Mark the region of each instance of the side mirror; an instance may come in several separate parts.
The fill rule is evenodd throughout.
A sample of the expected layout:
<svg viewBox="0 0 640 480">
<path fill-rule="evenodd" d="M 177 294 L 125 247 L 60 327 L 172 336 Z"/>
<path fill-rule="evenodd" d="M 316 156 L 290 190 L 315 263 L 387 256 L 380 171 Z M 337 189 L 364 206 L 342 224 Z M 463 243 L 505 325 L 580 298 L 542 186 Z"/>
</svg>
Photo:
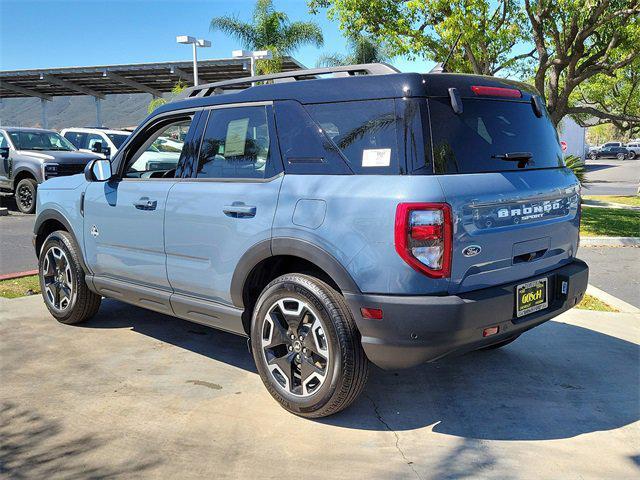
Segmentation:
<svg viewBox="0 0 640 480">
<path fill-rule="evenodd" d="M 0 147 L 0 158 L 4 159 L 8 159 L 9 155 L 9 147 Z"/>
<path fill-rule="evenodd" d="M 92 152 L 97 153 L 102 153 L 102 142 L 95 142 L 91 148 Z"/>
<path fill-rule="evenodd" d="M 87 163 L 84 171 L 85 179 L 90 182 L 104 182 L 110 180 L 112 177 L 111 164 L 109 160 L 103 159 L 94 159 Z"/>
</svg>

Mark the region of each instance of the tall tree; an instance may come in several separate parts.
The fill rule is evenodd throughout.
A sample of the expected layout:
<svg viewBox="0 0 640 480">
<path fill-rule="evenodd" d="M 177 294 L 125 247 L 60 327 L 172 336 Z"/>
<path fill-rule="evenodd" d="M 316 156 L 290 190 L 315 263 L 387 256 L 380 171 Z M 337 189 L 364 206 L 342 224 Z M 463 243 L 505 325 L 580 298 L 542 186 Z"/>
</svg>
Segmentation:
<svg viewBox="0 0 640 480">
<path fill-rule="evenodd" d="M 640 0 L 417 0 L 406 2 L 391 0 L 309 0 L 310 10 L 316 13 L 320 7 L 328 7 L 328 17 L 338 19 L 343 30 L 369 33 L 374 39 L 385 39 L 394 53 L 443 61 L 457 37 L 461 35 L 460 48 L 454 51 L 448 66 L 453 71 L 492 75 L 515 74 L 525 79 L 531 79 L 546 101 L 552 121 L 557 125 L 565 115 L 594 118 L 607 122 L 617 122 L 631 128 L 640 125 L 640 111 L 635 107 L 639 88 L 622 73 L 640 57 Z M 614 84 L 622 91 L 630 93 L 629 101 L 610 97 L 605 102 L 598 97 L 596 84 Z"/>
<path fill-rule="evenodd" d="M 210 23 L 210 31 L 218 30 L 238 40 L 244 48 L 252 50 L 270 50 L 273 54 L 273 60 L 258 60 L 256 66 L 258 73 L 273 73 L 281 71 L 282 56 L 290 55 L 303 45 L 312 44 L 318 47 L 323 46 L 323 37 L 321 29 L 316 23 L 308 21 L 299 21 L 291 22 L 285 12 L 275 10 L 272 0 L 257 0 L 254 9 L 251 23 L 242 21 L 236 16 L 223 16 L 213 18 Z"/>
<path fill-rule="evenodd" d="M 317 63 L 319 67 L 370 63 L 385 62 L 391 58 L 387 46 L 370 38 L 369 36 L 361 34 L 347 36 L 347 40 L 349 52 L 347 54 L 335 53 L 321 55 Z"/>
</svg>

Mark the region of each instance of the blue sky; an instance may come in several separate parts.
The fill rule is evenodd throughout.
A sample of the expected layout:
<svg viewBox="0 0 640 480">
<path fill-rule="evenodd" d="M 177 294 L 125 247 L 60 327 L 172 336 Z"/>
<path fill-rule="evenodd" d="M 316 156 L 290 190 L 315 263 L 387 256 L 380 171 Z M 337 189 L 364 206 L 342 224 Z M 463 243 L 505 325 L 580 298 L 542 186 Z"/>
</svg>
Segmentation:
<svg viewBox="0 0 640 480">
<path fill-rule="evenodd" d="M 6 70 L 135 63 L 162 61 L 187 60 L 191 58 L 190 46 L 175 44 L 175 35 L 186 34 L 212 41 L 212 48 L 199 49 L 199 59 L 230 57 L 230 51 L 242 47 L 219 32 L 210 33 L 208 27 L 212 16 L 235 14 L 246 20 L 250 20 L 254 0 L 65 0 L 0 0 L 0 69 Z M 345 42 L 336 24 L 328 20 L 324 14 L 313 16 L 308 13 L 305 0 L 275 0 L 276 9 L 285 11 L 291 20 L 315 20 L 323 30 L 326 45 L 321 49 L 306 47 L 299 50 L 293 55 L 306 66 L 313 67 L 320 53 L 345 52 Z M 403 71 L 424 72 L 431 68 L 434 62 L 414 61 L 398 58 L 392 62 Z"/>
</svg>

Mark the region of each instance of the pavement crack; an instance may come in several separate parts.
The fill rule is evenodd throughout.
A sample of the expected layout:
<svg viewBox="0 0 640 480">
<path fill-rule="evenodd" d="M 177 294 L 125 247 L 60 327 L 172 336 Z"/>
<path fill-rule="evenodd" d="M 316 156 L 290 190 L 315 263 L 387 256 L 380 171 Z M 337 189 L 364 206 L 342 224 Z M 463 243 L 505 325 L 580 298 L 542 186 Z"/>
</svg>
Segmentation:
<svg viewBox="0 0 640 480">
<path fill-rule="evenodd" d="M 409 460 L 404 452 L 400 446 L 400 438 L 398 433 L 393 429 L 390 426 L 383 418 L 376 403 L 369 395 L 365 395 L 369 400 L 373 406 L 374 412 L 379 422 L 390 432 L 395 436 L 395 447 L 400 454 L 403 460 L 411 469 L 419 480 L 423 480 L 422 478 L 414 466 L 413 462 Z"/>
</svg>

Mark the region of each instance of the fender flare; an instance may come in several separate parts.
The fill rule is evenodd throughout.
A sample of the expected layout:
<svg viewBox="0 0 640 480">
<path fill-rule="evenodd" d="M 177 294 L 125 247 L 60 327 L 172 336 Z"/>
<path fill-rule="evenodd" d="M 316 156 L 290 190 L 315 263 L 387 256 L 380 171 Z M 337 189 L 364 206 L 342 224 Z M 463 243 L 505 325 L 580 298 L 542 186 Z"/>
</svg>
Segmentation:
<svg viewBox="0 0 640 480">
<path fill-rule="evenodd" d="M 11 183 L 14 190 L 17 185 L 16 180 L 19 174 L 23 172 L 27 172 L 37 183 L 40 183 L 39 175 L 35 172 L 27 165 L 22 165 L 18 166 L 15 170 L 11 172 Z"/>
<path fill-rule="evenodd" d="M 55 220 L 62 224 L 70 235 L 81 253 L 80 258 L 81 266 L 87 275 L 91 273 L 86 264 L 84 257 L 84 250 L 77 239 L 71 224 L 63 214 L 56 210 L 50 209 L 45 209 L 38 215 L 34 225 L 33 234 L 33 240 L 36 257 L 39 258 L 39 253 L 37 245 L 37 237 L 42 226 L 49 220 Z"/>
<path fill-rule="evenodd" d="M 333 256 L 325 250 L 308 241 L 289 237 L 277 237 L 262 241 L 253 246 L 240 258 L 233 275 L 230 288 L 231 299 L 234 305 L 244 309 L 243 294 L 244 285 L 251 272 L 256 265 L 269 257 L 285 255 L 299 257 L 314 264 L 328 274 L 343 292 L 354 293 L 361 293 L 357 285 L 345 267 Z"/>
</svg>

